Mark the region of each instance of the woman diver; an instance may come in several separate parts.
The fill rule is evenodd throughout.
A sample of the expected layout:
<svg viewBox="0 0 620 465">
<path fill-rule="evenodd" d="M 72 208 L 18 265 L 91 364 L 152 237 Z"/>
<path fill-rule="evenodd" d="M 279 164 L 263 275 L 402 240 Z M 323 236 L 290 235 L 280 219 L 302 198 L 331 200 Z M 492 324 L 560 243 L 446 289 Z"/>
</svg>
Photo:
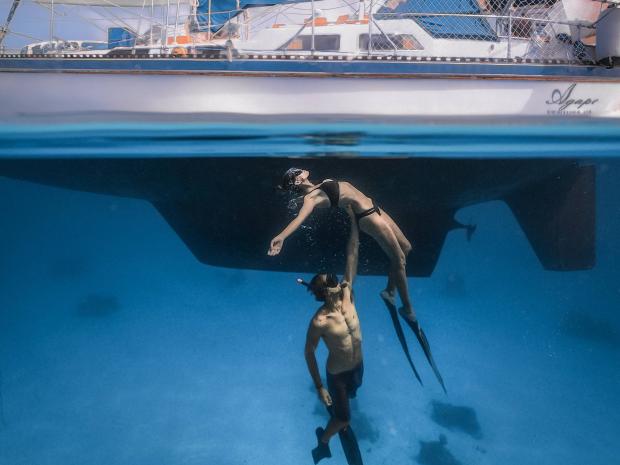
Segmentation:
<svg viewBox="0 0 620 465">
<path fill-rule="evenodd" d="M 389 259 L 390 263 L 386 288 L 380 294 L 391 314 L 399 339 L 416 377 L 422 382 L 413 364 L 396 314 L 395 294 L 397 290 L 403 305 L 398 311 L 414 332 L 420 343 L 428 360 L 445 391 L 443 380 L 434 363 L 428 342 L 419 324 L 409 296 L 406 272 L 406 258 L 413 247 L 391 217 L 372 200 L 348 182 L 327 179 L 316 185 L 309 180 L 309 171 L 297 168 L 291 168 L 283 175 L 281 189 L 303 196 L 303 204 L 296 218 L 289 223 L 284 230 L 272 239 L 268 253 L 271 257 L 277 255 L 281 252 L 285 240 L 302 225 L 315 208 L 344 208 L 351 207 L 360 230 L 371 236 L 380 246 Z"/>
</svg>

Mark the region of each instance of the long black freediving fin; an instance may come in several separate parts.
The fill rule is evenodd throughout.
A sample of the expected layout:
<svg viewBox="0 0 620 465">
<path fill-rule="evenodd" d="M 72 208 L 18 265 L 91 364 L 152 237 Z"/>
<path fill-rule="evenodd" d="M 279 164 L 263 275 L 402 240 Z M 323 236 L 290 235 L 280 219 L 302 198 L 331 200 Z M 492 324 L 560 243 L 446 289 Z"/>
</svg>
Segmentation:
<svg viewBox="0 0 620 465">
<path fill-rule="evenodd" d="M 403 313 L 401 308 L 399 312 L 405 321 L 413 331 L 417 338 L 419 343 L 423 350 L 425 355 L 443 390 L 447 395 L 447 391 L 442 377 L 437 367 L 432 354 L 429 342 L 425 334 L 418 321 L 413 322 Z"/>
<path fill-rule="evenodd" d="M 398 338 L 402 347 L 406 357 L 416 377 L 422 386 L 423 384 L 421 378 L 412 360 L 400 321 L 399 321 L 396 307 L 390 300 L 381 295 L 381 297 L 385 304 L 390 314 L 391 319 Z"/>
<path fill-rule="evenodd" d="M 363 460 L 355 434 L 350 424 L 349 424 L 346 430 L 340 430 L 338 434 L 344 454 L 346 458 L 348 465 L 363 465 Z M 327 410 L 330 416 L 333 416 L 333 407 L 329 406 Z"/>
<path fill-rule="evenodd" d="M 345 456 L 347 460 L 348 465 L 363 465 L 363 462 L 357 439 L 350 424 L 345 430 L 339 430 L 339 436 L 340 440 L 343 450 Z"/>
</svg>

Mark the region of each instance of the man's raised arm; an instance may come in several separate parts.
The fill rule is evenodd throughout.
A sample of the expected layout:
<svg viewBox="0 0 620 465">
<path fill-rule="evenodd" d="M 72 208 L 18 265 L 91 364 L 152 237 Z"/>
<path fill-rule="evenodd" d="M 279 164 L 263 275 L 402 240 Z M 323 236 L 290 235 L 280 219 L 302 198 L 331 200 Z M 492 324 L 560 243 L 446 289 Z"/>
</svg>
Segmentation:
<svg viewBox="0 0 620 465">
<path fill-rule="evenodd" d="M 350 219 L 351 226 L 350 231 L 346 254 L 346 263 L 345 272 L 343 280 L 348 283 L 349 286 L 352 286 L 357 273 L 358 261 L 359 237 L 359 231 L 357 221 L 350 205 L 347 209 Z"/>
</svg>

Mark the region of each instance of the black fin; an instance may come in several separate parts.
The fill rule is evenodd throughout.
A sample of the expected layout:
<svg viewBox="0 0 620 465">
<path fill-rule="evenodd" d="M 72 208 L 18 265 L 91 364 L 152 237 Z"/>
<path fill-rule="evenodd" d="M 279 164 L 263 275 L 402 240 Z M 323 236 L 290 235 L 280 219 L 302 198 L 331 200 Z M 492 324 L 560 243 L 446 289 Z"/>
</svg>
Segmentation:
<svg viewBox="0 0 620 465">
<path fill-rule="evenodd" d="M 345 457 L 346 457 L 348 465 L 363 465 L 363 461 L 358 442 L 351 425 L 350 425 L 345 429 L 339 431 L 339 436 Z"/>
<path fill-rule="evenodd" d="M 396 307 L 390 301 L 386 299 L 381 296 L 390 314 L 391 319 L 397 335 L 406 357 L 413 371 L 415 376 L 422 386 L 423 384 L 421 378 L 412 360 L 400 321 L 399 321 Z"/>
<path fill-rule="evenodd" d="M 341 429 L 338 434 L 348 465 L 363 465 L 363 461 L 357 440 L 350 423 L 345 430 Z M 326 408 L 331 418 L 334 414 L 334 410 L 333 405 Z"/>
<path fill-rule="evenodd" d="M 331 451 L 328 444 L 322 443 L 321 438 L 325 430 L 321 427 L 318 427 L 315 432 L 317 439 L 317 447 L 312 450 L 312 455 L 315 465 L 316 465 L 324 458 L 331 458 Z"/>
<path fill-rule="evenodd" d="M 432 354 L 430 346 L 425 334 L 418 321 L 413 322 L 404 316 L 403 318 L 412 330 L 416 336 L 421 347 L 422 347 L 423 351 L 445 394 L 448 394 L 442 377 L 437 367 Z"/>
</svg>

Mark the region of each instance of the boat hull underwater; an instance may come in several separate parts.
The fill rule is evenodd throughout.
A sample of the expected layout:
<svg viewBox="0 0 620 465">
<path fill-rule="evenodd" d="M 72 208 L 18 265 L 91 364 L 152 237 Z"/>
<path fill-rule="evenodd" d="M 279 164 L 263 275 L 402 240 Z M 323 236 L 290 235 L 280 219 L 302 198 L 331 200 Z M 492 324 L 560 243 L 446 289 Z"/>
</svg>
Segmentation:
<svg viewBox="0 0 620 465">
<path fill-rule="evenodd" d="M 620 68 L 607 69 L 602 66 L 527 62 L 515 60 L 491 60 L 475 62 L 463 59 L 430 60 L 408 57 L 357 57 L 352 59 L 341 56 L 301 57 L 266 55 L 239 57 L 232 60 L 207 58 L 142 58 L 18 56 L 6 55 L 0 58 L 1 100 L 0 117 L 6 120 L 19 116 L 26 116 L 113 112 L 118 113 L 190 114 L 301 115 L 315 117 L 341 115 L 414 117 L 531 116 L 565 116 L 620 117 Z"/>
<path fill-rule="evenodd" d="M 211 265 L 235 268 L 313 273 L 319 270 L 343 270 L 348 220 L 344 211 L 318 210 L 306 228 L 287 239 L 286 252 L 276 257 L 267 256 L 269 241 L 293 216 L 287 210 L 287 199 L 277 193 L 278 176 L 293 163 L 289 157 L 238 157 L 166 158 L 130 158 L 0 159 L 0 176 L 89 192 L 144 199 L 151 202 L 200 261 Z M 414 245 L 407 272 L 415 276 L 431 276 L 448 233 L 460 227 L 453 217 L 460 208 L 484 202 L 499 200 L 507 203 L 526 235 L 544 269 L 563 271 L 589 269 L 595 265 L 595 169 L 593 165 L 570 159 L 505 159 L 365 158 L 304 157 L 296 163 L 310 170 L 317 179 L 328 177 L 348 180 L 372 196 L 398 223 Z M 388 265 L 385 255 L 368 236 L 362 235 L 363 262 L 359 273 L 383 275 Z M 308 240 L 316 246 L 307 248 Z"/>
</svg>

